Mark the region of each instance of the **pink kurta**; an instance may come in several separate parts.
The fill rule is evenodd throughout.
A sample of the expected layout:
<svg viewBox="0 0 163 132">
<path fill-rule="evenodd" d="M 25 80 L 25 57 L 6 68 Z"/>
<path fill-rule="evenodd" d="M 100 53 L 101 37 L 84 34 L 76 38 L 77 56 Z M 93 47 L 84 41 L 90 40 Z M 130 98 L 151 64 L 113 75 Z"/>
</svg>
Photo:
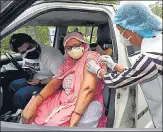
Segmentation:
<svg viewBox="0 0 163 132">
<path fill-rule="evenodd" d="M 73 74 L 72 81 L 74 82 L 69 94 L 66 94 L 65 90 L 60 90 L 56 92 L 42 103 L 38 108 L 34 120 L 35 124 L 39 125 L 50 126 L 69 126 L 70 121 L 72 113 L 73 109 L 74 111 L 75 106 L 79 93 L 83 79 L 84 71 L 86 64 L 89 60 L 95 60 L 102 68 L 106 67 L 102 65 L 99 61 L 99 59 L 100 55 L 96 52 L 90 51 L 86 48 L 84 55 L 77 61 L 76 62 L 71 60 L 71 58 L 67 56 L 67 58 L 63 65 L 60 69 L 58 75 L 53 78 L 62 79 L 71 74 Z M 98 101 L 103 105 L 103 99 L 102 95 L 103 81 L 99 79 L 97 85 L 96 90 L 94 96 L 92 100 L 93 101 L 97 100 Z M 98 126 L 99 127 L 105 127 L 106 125 L 106 118 L 104 112 L 104 106 L 103 108 L 103 113 L 99 121 Z M 32 98 L 31 100 L 28 105 L 32 102 Z"/>
</svg>

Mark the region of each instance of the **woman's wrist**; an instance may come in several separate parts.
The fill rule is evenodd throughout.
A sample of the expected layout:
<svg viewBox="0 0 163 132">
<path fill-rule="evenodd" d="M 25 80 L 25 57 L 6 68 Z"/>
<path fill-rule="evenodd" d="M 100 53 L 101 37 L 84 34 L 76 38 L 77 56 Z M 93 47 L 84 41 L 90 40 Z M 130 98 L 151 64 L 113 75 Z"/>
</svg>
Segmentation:
<svg viewBox="0 0 163 132">
<path fill-rule="evenodd" d="M 39 106 L 44 100 L 43 96 L 41 94 L 37 94 L 36 93 L 35 98 L 33 102 L 36 106 Z"/>
<path fill-rule="evenodd" d="M 37 97 L 38 96 L 42 99 L 42 103 L 44 101 L 44 97 L 39 93 L 35 96 Z"/>
<path fill-rule="evenodd" d="M 78 115 L 79 116 L 84 116 L 78 112 L 74 111 L 73 110 L 72 115 L 73 113 Z"/>
<path fill-rule="evenodd" d="M 76 127 L 78 123 L 83 115 L 83 114 L 80 113 L 76 111 L 73 111 L 72 114 L 69 127 Z"/>
</svg>

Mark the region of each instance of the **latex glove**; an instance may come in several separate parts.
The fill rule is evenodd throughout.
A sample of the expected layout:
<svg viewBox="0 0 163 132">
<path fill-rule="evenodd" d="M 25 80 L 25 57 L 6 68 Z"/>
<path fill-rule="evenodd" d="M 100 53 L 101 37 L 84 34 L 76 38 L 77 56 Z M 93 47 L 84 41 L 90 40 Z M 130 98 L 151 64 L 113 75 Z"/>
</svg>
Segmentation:
<svg viewBox="0 0 163 132">
<path fill-rule="evenodd" d="M 99 70 L 101 69 L 101 67 L 93 61 L 89 61 L 87 64 L 87 70 L 92 73 L 97 75 Z"/>
<path fill-rule="evenodd" d="M 114 62 L 110 56 L 106 55 L 104 55 L 100 56 L 101 63 L 102 62 L 106 63 L 109 68 L 113 70 L 114 70 L 114 69 L 117 64 L 117 63 Z"/>
</svg>

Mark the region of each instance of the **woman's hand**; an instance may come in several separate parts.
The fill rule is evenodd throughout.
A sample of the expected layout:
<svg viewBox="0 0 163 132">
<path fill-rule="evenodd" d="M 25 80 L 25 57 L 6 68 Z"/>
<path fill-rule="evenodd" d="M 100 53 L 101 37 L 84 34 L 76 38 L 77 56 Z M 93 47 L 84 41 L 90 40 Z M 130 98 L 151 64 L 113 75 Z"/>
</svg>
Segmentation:
<svg viewBox="0 0 163 132">
<path fill-rule="evenodd" d="M 78 126 L 74 125 L 70 124 L 69 127 L 76 127 Z"/>
<path fill-rule="evenodd" d="M 72 120 L 71 118 L 69 127 L 77 127 L 77 121 L 78 123 L 80 119 L 78 118 L 81 118 L 82 115 L 76 114 L 75 112 L 72 113 L 72 117 L 77 117 Z"/>
<path fill-rule="evenodd" d="M 25 124 L 29 124 L 33 122 L 36 112 L 37 108 L 37 105 L 33 103 L 32 103 L 26 108 L 25 108 L 22 114 L 22 119 L 24 123 Z"/>
</svg>

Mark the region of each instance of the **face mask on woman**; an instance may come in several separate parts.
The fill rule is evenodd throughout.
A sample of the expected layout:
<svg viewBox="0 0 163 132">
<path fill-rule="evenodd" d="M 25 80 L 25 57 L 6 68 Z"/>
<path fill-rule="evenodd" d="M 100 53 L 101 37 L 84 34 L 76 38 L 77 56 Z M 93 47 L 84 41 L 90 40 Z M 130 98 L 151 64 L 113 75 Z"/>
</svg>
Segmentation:
<svg viewBox="0 0 163 132">
<path fill-rule="evenodd" d="M 70 57 L 74 59 L 78 59 L 82 57 L 84 53 L 84 47 L 72 47 L 72 49 L 68 51 L 67 52 Z"/>
<path fill-rule="evenodd" d="M 126 28 L 122 33 L 121 35 L 120 33 L 120 41 L 121 41 L 123 45 L 127 46 L 131 46 L 132 45 L 129 40 L 130 40 L 133 35 L 133 31 L 132 34 L 127 40 L 124 36 L 123 38 L 123 35 L 126 30 Z"/>
</svg>

